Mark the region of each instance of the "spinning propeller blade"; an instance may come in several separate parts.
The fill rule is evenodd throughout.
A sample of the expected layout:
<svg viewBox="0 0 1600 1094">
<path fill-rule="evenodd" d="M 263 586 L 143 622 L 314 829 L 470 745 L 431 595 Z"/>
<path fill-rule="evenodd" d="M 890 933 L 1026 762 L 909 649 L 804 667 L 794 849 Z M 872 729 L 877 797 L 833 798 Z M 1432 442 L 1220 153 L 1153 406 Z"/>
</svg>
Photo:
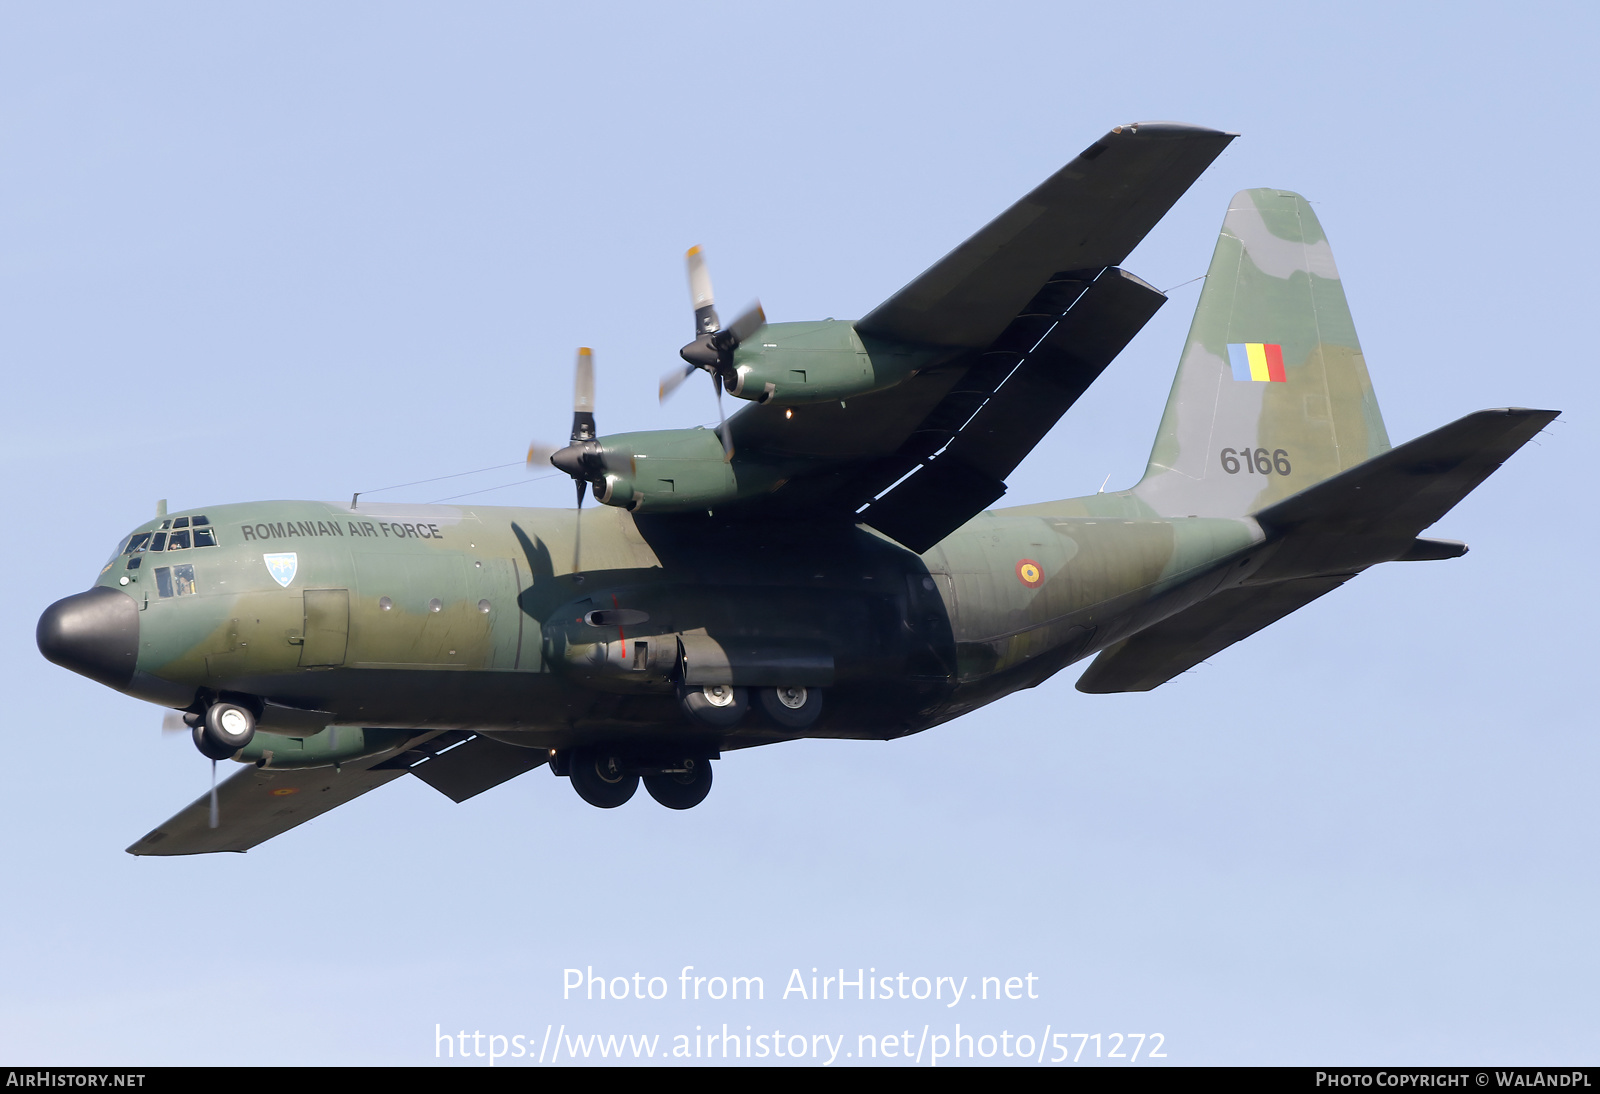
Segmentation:
<svg viewBox="0 0 1600 1094">
<path fill-rule="evenodd" d="M 734 351 L 766 324 L 766 317 L 759 301 L 743 313 L 728 328 L 723 328 L 715 310 L 711 281 L 702 250 L 697 245 L 687 252 L 686 259 L 696 331 L 696 339 L 682 348 L 679 355 L 687 362 L 687 369 L 664 376 L 658 389 L 662 402 L 697 369 L 705 370 L 712 378 L 718 403 L 719 433 L 727 460 L 733 457 L 733 447 L 722 402 L 723 387 L 735 381 Z"/>
</svg>

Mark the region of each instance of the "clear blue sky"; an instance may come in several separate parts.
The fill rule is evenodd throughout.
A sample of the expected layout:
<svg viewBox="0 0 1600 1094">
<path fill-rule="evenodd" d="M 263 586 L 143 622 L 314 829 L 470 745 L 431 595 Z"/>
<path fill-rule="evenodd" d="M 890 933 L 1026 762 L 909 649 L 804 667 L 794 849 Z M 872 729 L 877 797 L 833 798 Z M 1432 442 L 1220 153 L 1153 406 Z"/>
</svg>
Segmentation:
<svg viewBox="0 0 1600 1094">
<path fill-rule="evenodd" d="M 0 442 L 16 525 L 0 549 L 14 593 L 0 638 L 9 727 L 0 791 L 7 841 L 0 933 L 0 1060 L 33 1063 L 432 1063 L 435 1031 L 629 1033 L 758 1032 L 864 1034 L 1160 1032 L 1171 1063 L 1593 1063 L 1600 1020 L 1594 718 L 1594 215 L 1595 15 L 1588 5 L 810 4 L 801 5 L 9 4 L 0 9 L 0 355 L 7 388 Z M 32 635 L 43 606 L 88 584 L 115 541 L 166 497 L 175 508 L 270 497 L 324 497 L 517 460 L 531 438 L 564 435 L 574 346 L 596 347 L 601 430 L 646 429 L 715 417 L 699 384 L 658 409 L 654 385 L 691 328 L 681 253 L 703 244 L 727 310 L 759 295 L 774 320 L 859 316 L 1116 123 L 1165 117 L 1243 133 L 1126 264 L 1161 289 L 1204 273 L 1229 194 L 1253 185 L 1306 193 L 1330 235 L 1391 435 L 1401 441 L 1480 407 L 1524 404 L 1567 413 L 1433 531 L 1473 545 L 1462 561 L 1386 566 L 1149 695 L 1081 696 L 1076 673 L 900 743 L 808 742 L 729 756 L 704 807 L 676 816 L 645 802 L 598 812 L 541 769 L 459 807 L 414 779 L 401 781 L 243 856 L 134 860 L 121 849 L 206 788 L 208 765 L 148 707 L 43 662 Z M 1141 472 L 1199 286 L 1187 286 L 1012 478 L 1016 504 L 1131 484 Z M 779 999 L 791 969 L 1036 978 L 1034 999 L 977 1004 Z M 764 976 L 760 1003 L 562 1001 L 563 968 L 676 979 L 686 964 L 704 975 Z M 501 491 L 505 504 L 567 505 L 571 485 L 558 479 Z"/>
</svg>

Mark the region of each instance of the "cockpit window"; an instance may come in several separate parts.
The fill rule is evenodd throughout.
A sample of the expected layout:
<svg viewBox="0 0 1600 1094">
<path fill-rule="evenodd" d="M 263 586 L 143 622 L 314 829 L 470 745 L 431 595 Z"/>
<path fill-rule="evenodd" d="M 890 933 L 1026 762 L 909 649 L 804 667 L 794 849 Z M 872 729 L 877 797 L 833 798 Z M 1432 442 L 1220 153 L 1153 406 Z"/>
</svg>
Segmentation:
<svg viewBox="0 0 1600 1094">
<path fill-rule="evenodd" d="M 184 549 L 188 549 L 190 545 L 190 533 L 188 529 L 176 530 L 171 533 L 167 549 L 170 551 Z"/>
<path fill-rule="evenodd" d="M 151 533 L 140 533 L 132 536 L 128 542 L 123 553 L 131 555 L 147 550 L 151 539 Z"/>
<path fill-rule="evenodd" d="M 114 551 L 106 563 L 102 568 L 101 573 L 106 573 L 123 553 L 131 537 L 126 537 Z"/>
<path fill-rule="evenodd" d="M 172 521 L 170 520 L 163 520 L 159 526 L 159 530 L 169 530 L 172 526 Z"/>
<path fill-rule="evenodd" d="M 153 536 L 150 547 L 150 551 L 159 552 L 165 549 L 168 534 L 165 532 L 156 532 Z"/>
<path fill-rule="evenodd" d="M 190 525 L 190 517 L 178 517 L 173 523 L 173 527 L 179 529 L 188 528 Z"/>
<path fill-rule="evenodd" d="M 194 547 L 207 547 L 216 545 L 214 530 L 208 527 L 195 527 L 194 533 Z M 200 521 L 205 518 L 196 518 Z"/>
</svg>

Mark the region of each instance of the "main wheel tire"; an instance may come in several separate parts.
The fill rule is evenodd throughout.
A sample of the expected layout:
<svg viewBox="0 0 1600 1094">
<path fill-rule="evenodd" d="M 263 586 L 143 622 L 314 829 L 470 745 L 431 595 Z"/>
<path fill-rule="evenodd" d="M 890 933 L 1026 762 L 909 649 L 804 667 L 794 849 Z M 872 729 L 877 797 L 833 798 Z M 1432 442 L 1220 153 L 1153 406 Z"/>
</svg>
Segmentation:
<svg viewBox="0 0 1600 1094">
<path fill-rule="evenodd" d="M 690 720 L 703 727 L 713 729 L 729 729 L 737 725 L 747 712 L 749 704 L 747 688 L 719 684 L 699 686 L 680 686 L 678 694 L 681 709 Z"/>
<path fill-rule="evenodd" d="M 665 807 L 678 810 L 690 809 L 702 802 L 708 794 L 712 783 L 712 768 L 709 760 L 692 758 L 687 758 L 678 765 L 688 769 L 683 772 L 646 775 L 643 780 L 647 791 L 654 800 Z"/>
<path fill-rule="evenodd" d="M 807 729 L 819 719 L 822 709 L 823 695 L 820 688 L 785 686 L 760 689 L 759 700 L 762 709 L 766 716 L 779 726 L 788 729 Z"/>
<path fill-rule="evenodd" d="M 202 722 L 193 728 L 193 737 L 197 748 L 208 758 L 216 760 L 229 758 L 251 742 L 255 731 L 255 717 L 249 709 L 233 703 L 220 702 L 212 704 L 206 711 Z"/>
<path fill-rule="evenodd" d="M 192 728 L 192 739 L 197 749 L 205 757 L 212 760 L 222 760 L 230 758 L 239 750 L 212 742 L 207 735 L 204 724 Z"/>
<path fill-rule="evenodd" d="M 570 760 L 570 782 L 577 793 L 586 803 L 599 808 L 616 808 L 626 803 L 636 792 L 640 777 L 624 765 L 620 757 L 608 750 L 574 750 Z"/>
</svg>

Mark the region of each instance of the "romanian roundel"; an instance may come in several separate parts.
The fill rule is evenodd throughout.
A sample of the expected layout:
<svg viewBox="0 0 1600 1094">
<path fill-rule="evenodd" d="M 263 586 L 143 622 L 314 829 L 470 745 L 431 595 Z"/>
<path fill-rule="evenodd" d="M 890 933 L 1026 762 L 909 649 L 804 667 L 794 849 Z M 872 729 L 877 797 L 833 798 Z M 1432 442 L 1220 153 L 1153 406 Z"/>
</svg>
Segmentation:
<svg viewBox="0 0 1600 1094">
<path fill-rule="evenodd" d="M 1044 575 L 1039 563 L 1030 559 L 1023 559 L 1017 563 L 1016 572 L 1019 579 L 1028 588 L 1037 588 L 1042 584 Z"/>
</svg>

